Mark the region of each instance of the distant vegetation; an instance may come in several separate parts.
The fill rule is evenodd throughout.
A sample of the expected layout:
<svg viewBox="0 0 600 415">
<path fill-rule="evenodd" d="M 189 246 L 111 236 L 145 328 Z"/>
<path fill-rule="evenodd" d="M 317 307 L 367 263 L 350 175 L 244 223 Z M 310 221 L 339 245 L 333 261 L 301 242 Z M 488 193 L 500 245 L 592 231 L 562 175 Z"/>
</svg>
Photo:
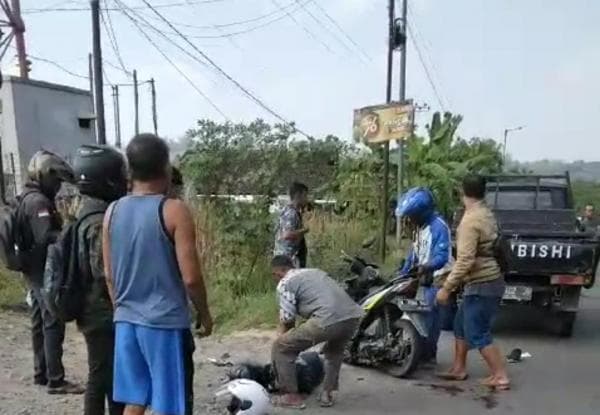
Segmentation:
<svg viewBox="0 0 600 415">
<path fill-rule="evenodd" d="M 573 181 L 579 181 L 600 183 L 600 161 L 587 162 L 583 161 L 567 162 L 556 160 L 539 160 L 541 161 L 525 162 L 510 161 L 509 167 L 512 171 L 514 169 L 525 172 L 531 172 L 541 174 L 561 174 L 568 170 Z"/>
</svg>

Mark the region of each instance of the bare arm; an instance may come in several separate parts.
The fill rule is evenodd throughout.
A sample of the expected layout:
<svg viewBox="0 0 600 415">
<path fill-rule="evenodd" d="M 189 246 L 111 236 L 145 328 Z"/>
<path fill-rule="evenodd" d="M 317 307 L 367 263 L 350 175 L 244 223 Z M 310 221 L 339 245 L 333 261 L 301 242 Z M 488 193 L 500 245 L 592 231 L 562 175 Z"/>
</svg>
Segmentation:
<svg viewBox="0 0 600 415">
<path fill-rule="evenodd" d="M 206 288 L 201 264 L 197 253 L 196 242 L 195 224 L 191 212 L 183 201 L 171 199 L 165 202 L 164 211 L 165 222 L 167 229 L 173 238 L 175 246 L 175 251 L 181 275 L 189 296 L 198 314 L 198 320 L 201 324 L 204 330 L 203 335 L 210 335 L 212 331 L 212 319 L 208 305 Z"/>
<path fill-rule="evenodd" d="M 110 220 L 112 213 L 114 205 L 110 205 L 105 214 L 103 222 L 102 235 L 102 254 L 104 269 L 104 271 L 108 292 L 114 307 L 115 305 L 115 301 L 113 287 L 113 280 L 111 263 L 110 252 L 110 239 L 109 232 Z"/>
</svg>

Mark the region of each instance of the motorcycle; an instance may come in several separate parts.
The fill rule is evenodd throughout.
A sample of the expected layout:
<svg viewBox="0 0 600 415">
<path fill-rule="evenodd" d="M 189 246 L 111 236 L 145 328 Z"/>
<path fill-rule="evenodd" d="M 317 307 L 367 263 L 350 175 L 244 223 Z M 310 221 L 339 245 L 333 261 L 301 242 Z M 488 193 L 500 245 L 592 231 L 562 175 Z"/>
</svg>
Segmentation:
<svg viewBox="0 0 600 415">
<path fill-rule="evenodd" d="M 346 291 L 363 309 L 365 314 L 356 333 L 346 349 L 345 362 L 349 364 L 373 367 L 393 376 L 403 378 L 410 376 L 419 364 L 424 347 L 424 340 L 427 336 L 426 315 L 431 310 L 423 301 L 416 299 L 421 277 L 414 271 L 394 278 L 386 282 L 382 276 L 377 265 L 368 262 L 357 256 L 350 256 L 343 252 L 343 260 L 350 264 L 350 271 L 354 276 L 344 282 Z"/>
</svg>

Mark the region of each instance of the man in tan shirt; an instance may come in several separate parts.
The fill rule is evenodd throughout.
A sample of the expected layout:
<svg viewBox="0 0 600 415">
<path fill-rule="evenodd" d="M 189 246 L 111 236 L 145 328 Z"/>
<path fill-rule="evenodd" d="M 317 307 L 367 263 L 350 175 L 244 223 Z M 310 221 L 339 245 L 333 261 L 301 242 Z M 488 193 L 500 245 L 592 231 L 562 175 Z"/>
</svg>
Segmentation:
<svg viewBox="0 0 600 415">
<path fill-rule="evenodd" d="M 463 200 L 465 207 L 465 212 L 457 231 L 457 258 L 452 271 L 437 295 L 437 301 L 442 304 L 447 304 L 451 292 L 462 289 L 463 298 L 456 315 L 454 326 L 455 338 L 455 352 L 453 368 L 449 371 L 438 375 L 447 380 L 463 380 L 467 379 L 466 364 L 468 350 L 478 348 L 491 372 L 490 376 L 481 382 L 485 385 L 501 391 L 509 389 L 510 383 L 505 367 L 504 360 L 498 347 L 494 345 L 491 331 L 492 325 L 505 289 L 504 279 L 494 255 L 494 245 L 499 232 L 493 212 L 486 206 L 484 201 L 486 182 L 483 177 L 474 175 L 466 177 L 463 181 Z"/>
</svg>

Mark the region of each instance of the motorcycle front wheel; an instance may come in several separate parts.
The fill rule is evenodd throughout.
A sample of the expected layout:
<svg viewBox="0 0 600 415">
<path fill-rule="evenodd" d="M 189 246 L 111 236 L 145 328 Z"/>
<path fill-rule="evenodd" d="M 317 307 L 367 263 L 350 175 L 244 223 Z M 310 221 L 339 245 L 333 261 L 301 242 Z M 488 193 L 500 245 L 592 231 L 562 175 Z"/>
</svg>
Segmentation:
<svg viewBox="0 0 600 415">
<path fill-rule="evenodd" d="M 397 351 L 397 355 L 393 356 L 393 361 L 387 361 L 382 366 L 382 370 L 389 375 L 400 378 L 405 378 L 410 376 L 418 366 L 423 350 L 423 340 L 410 320 L 399 319 L 394 322 L 394 333 Z"/>
</svg>

